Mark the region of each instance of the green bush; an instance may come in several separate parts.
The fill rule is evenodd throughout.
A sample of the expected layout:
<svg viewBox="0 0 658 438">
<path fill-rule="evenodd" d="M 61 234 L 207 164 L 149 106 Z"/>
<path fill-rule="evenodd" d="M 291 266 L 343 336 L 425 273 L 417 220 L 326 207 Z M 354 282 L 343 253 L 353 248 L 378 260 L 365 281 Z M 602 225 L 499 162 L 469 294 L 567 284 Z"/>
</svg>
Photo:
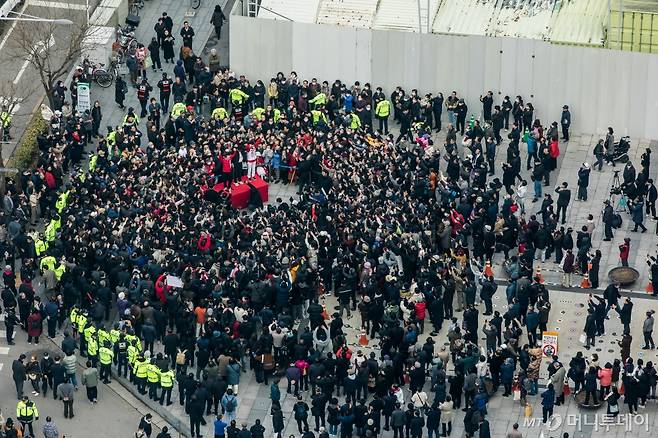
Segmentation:
<svg viewBox="0 0 658 438">
<path fill-rule="evenodd" d="M 25 131 L 6 166 L 16 168 L 21 172 L 26 169 L 33 167 L 38 151 L 38 144 L 37 140 L 38 136 L 47 132 L 48 124 L 43 118 L 40 111 L 36 111 L 29 122 Z"/>
</svg>

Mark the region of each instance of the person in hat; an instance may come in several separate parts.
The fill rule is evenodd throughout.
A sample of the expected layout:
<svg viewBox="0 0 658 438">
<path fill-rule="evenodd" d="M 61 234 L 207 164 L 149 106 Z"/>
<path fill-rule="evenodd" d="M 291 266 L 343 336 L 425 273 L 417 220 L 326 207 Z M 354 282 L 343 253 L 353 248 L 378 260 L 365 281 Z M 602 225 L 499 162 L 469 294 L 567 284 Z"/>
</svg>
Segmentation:
<svg viewBox="0 0 658 438">
<path fill-rule="evenodd" d="M 569 105 L 564 105 L 562 109 L 561 120 L 562 138 L 565 142 L 569 142 L 569 130 L 571 123 L 571 114 L 569 110 Z"/>
</svg>

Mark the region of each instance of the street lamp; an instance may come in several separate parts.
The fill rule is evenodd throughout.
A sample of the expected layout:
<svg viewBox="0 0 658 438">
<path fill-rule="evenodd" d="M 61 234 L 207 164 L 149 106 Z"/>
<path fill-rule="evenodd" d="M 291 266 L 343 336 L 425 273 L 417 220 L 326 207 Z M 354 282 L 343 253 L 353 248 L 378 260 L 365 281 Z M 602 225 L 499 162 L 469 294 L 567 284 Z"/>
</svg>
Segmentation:
<svg viewBox="0 0 658 438">
<path fill-rule="evenodd" d="M 44 22 L 57 24 L 62 25 L 71 25 L 74 23 L 68 19 L 50 19 L 34 17 L 35 18 L 11 17 L 0 17 L 0 21 L 9 21 L 32 22 Z"/>
</svg>

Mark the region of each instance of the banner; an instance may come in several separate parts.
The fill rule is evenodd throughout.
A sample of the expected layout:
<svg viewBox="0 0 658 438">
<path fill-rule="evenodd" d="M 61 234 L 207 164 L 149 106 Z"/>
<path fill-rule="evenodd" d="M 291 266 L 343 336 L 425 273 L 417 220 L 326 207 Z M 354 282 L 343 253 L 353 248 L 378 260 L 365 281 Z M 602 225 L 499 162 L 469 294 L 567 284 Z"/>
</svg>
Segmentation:
<svg viewBox="0 0 658 438">
<path fill-rule="evenodd" d="M 79 82 L 77 86 L 78 96 L 77 106 L 76 109 L 81 112 L 83 112 L 87 110 L 91 110 L 90 88 L 89 83 Z"/>
<path fill-rule="evenodd" d="M 545 357 L 550 357 L 558 353 L 558 332 L 552 332 L 546 331 L 542 333 L 542 352 Z"/>
</svg>

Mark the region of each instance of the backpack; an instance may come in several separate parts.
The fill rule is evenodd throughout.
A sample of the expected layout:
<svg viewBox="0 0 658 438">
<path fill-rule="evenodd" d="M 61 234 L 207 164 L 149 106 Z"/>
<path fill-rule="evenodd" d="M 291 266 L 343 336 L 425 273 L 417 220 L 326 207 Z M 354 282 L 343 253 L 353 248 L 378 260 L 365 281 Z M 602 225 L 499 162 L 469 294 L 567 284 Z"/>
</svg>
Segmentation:
<svg viewBox="0 0 658 438">
<path fill-rule="evenodd" d="M 621 215 L 619 213 L 615 213 L 613 216 L 611 226 L 614 228 L 620 228 L 623 222 L 622 219 Z"/>
<path fill-rule="evenodd" d="M 176 356 L 176 364 L 179 365 L 184 365 L 186 361 L 186 356 L 185 351 L 179 351 Z"/>
<path fill-rule="evenodd" d="M 306 409 L 304 405 L 300 403 L 299 403 L 295 405 L 294 409 L 295 413 L 295 417 L 301 419 L 306 418 L 307 414 Z"/>
<path fill-rule="evenodd" d="M 226 408 L 225 408 L 227 412 L 234 412 L 237 405 L 236 398 L 234 397 L 232 397 L 228 399 L 226 404 Z"/>
</svg>

